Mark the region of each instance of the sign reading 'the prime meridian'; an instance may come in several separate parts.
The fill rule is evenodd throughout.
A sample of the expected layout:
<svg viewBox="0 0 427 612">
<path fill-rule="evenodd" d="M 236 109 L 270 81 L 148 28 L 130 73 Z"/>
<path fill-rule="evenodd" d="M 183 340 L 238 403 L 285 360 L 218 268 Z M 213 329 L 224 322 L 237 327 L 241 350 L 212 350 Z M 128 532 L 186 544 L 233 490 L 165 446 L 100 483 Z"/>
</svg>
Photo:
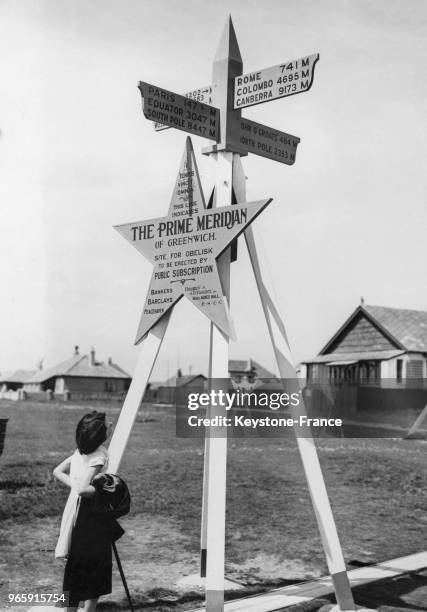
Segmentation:
<svg viewBox="0 0 427 612">
<path fill-rule="evenodd" d="M 319 54 L 314 54 L 274 66 L 235 77 L 234 84 L 234 108 L 237 109 L 262 103 L 267 101 L 292 95 L 304 92 L 309 90 L 313 82 L 314 68 L 319 58 Z"/>
</svg>

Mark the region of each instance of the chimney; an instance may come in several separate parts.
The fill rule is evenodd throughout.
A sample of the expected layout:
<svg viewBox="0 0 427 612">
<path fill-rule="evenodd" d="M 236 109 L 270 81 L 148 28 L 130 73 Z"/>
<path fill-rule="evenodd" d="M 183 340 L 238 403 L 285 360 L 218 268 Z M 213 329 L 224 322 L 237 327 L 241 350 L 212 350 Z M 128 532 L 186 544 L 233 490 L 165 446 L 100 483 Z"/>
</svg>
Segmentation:
<svg viewBox="0 0 427 612">
<path fill-rule="evenodd" d="M 91 347 L 90 354 L 90 366 L 94 366 L 96 365 L 95 358 L 95 351 L 94 347 Z"/>
<path fill-rule="evenodd" d="M 363 306 L 364 306 L 365 301 L 363 295 L 360 300 L 360 305 Z"/>
<path fill-rule="evenodd" d="M 108 364 L 109 366 L 113 365 L 113 362 L 111 357 L 108 357 Z"/>
<path fill-rule="evenodd" d="M 79 355 L 79 346 L 77 345 L 75 345 L 74 350 L 74 355 Z"/>
<path fill-rule="evenodd" d="M 182 372 L 180 368 L 178 368 L 177 374 L 177 378 L 181 378 L 182 376 Z"/>
</svg>

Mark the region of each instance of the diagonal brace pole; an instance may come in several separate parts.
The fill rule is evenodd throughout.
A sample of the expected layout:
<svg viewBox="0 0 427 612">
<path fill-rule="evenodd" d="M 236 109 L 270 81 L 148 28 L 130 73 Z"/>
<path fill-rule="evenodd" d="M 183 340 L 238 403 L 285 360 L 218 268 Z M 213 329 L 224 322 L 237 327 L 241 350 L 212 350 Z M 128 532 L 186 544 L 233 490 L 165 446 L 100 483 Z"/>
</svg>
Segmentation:
<svg viewBox="0 0 427 612">
<path fill-rule="evenodd" d="M 329 570 L 333 583 L 337 601 L 340 610 L 356 610 L 334 519 L 319 460 L 314 440 L 310 437 L 302 438 L 297 436 L 297 443 L 305 474 Z M 281 378 L 297 378 L 296 373 L 284 324 L 263 282 L 252 228 L 248 227 L 244 233 L 246 243 L 273 349 Z M 246 201 L 245 177 L 239 155 L 235 157 L 233 180 L 233 186 L 235 190 L 237 201 Z M 305 414 L 305 408 L 300 393 L 300 414 Z"/>
</svg>

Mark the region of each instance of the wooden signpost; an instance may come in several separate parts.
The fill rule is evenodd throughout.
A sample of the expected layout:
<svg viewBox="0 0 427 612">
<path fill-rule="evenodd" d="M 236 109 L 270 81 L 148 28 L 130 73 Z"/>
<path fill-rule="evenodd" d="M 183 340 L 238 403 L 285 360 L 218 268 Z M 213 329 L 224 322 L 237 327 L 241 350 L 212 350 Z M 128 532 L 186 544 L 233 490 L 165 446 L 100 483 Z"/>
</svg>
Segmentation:
<svg viewBox="0 0 427 612">
<path fill-rule="evenodd" d="M 188 98 L 210 105 L 212 101 L 212 86 L 206 86 L 191 91 L 184 94 L 184 97 Z M 153 126 L 154 126 L 155 131 L 159 131 L 171 128 L 170 126 L 158 122 L 154 122 Z"/>
<path fill-rule="evenodd" d="M 239 109 L 272 100 L 308 91 L 313 83 L 314 72 L 314 68 L 319 58 L 319 54 L 315 54 L 304 57 L 271 67 L 236 77 L 234 83 L 234 108 Z"/>
<path fill-rule="evenodd" d="M 181 95 L 145 82 L 140 83 L 144 116 L 155 123 L 157 131 L 171 127 L 210 139 L 214 143 L 202 151 L 210 156 L 216 173 L 213 208 L 206 209 L 191 143 L 188 138 L 167 216 L 115 226 L 119 233 L 155 265 L 135 342 L 143 344 L 132 382 L 110 444 L 110 471 L 117 471 L 150 375 L 159 351 L 173 307 L 181 297 L 186 296 L 211 319 L 209 379 L 228 378 L 228 343 L 234 332 L 229 312 L 230 290 L 230 242 L 243 231 L 279 372 L 282 378 L 297 379 L 284 325 L 263 282 L 253 233 L 249 224 L 269 203 L 270 199 L 246 203 L 246 183 L 240 157 L 252 153 L 289 165 L 294 164 L 299 138 L 241 117 L 241 109 L 270 100 L 308 91 L 312 85 L 315 66 L 320 56 L 316 54 L 243 75 L 243 65 L 231 18 L 227 22 L 214 60 L 211 86 Z M 224 562 L 227 443 L 226 428 L 211 428 L 205 443 L 204 479 L 201 540 L 202 564 L 206 570 L 206 612 L 222 612 L 224 605 Z M 350 588 L 340 544 L 314 441 L 310 438 L 296 438 L 339 608 L 343 611 L 356 609 Z M 209 416 L 221 415 L 222 407 L 210 406 Z M 300 404 L 299 411 L 304 412 L 304 406 Z"/>
<path fill-rule="evenodd" d="M 269 127 L 244 118 L 239 118 L 239 125 L 240 130 L 238 138 L 238 147 L 248 152 L 274 160 L 289 165 L 293 165 L 295 161 L 297 147 L 300 141 L 299 138 Z"/>
<path fill-rule="evenodd" d="M 160 122 L 165 125 L 216 141 L 219 141 L 219 113 L 218 109 L 192 98 L 183 96 L 156 86 L 144 82 L 140 82 L 139 87 L 143 100 L 143 111 L 146 118 L 156 122 Z"/>
</svg>

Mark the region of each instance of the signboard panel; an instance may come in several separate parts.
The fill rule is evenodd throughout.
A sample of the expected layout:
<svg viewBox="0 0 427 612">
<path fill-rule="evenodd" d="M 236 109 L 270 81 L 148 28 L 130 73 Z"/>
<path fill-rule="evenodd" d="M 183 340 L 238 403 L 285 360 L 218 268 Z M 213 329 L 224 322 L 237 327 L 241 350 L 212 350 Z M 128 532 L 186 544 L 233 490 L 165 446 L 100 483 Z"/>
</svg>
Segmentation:
<svg viewBox="0 0 427 612">
<path fill-rule="evenodd" d="M 314 54 L 290 61 L 271 67 L 236 77 L 234 81 L 234 108 L 238 109 L 262 103 L 267 101 L 292 95 L 304 92 L 309 90 L 312 84 L 314 75 L 314 68 L 319 58 L 319 54 Z"/>
<path fill-rule="evenodd" d="M 300 139 L 294 136 L 244 118 L 240 118 L 239 121 L 240 130 L 238 138 L 239 148 L 243 148 L 248 152 L 268 158 L 289 165 L 293 165 L 295 161 L 296 151 Z"/>
<path fill-rule="evenodd" d="M 146 118 L 152 121 L 156 121 L 177 129 L 210 139 L 218 142 L 220 139 L 219 133 L 220 113 L 218 109 L 198 101 L 141 81 L 139 86 L 143 99 L 143 111 Z"/>
<path fill-rule="evenodd" d="M 263 200 L 213 209 L 206 209 L 195 159 L 191 144 L 188 138 L 184 152 L 167 216 L 120 225 L 114 228 L 142 254 L 155 265 L 136 337 L 136 343 L 140 342 L 145 335 L 168 310 L 182 297 L 186 297 L 227 335 L 233 336 L 233 328 L 226 301 L 223 295 L 216 259 L 272 200 Z"/>
<path fill-rule="evenodd" d="M 212 86 L 206 86 L 188 92 L 183 95 L 186 97 L 210 105 L 212 102 Z M 154 127 L 155 131 L 159 131 L 171 128 L 170 126 L 158 122 L 154 122 Z"/>
</svg>

